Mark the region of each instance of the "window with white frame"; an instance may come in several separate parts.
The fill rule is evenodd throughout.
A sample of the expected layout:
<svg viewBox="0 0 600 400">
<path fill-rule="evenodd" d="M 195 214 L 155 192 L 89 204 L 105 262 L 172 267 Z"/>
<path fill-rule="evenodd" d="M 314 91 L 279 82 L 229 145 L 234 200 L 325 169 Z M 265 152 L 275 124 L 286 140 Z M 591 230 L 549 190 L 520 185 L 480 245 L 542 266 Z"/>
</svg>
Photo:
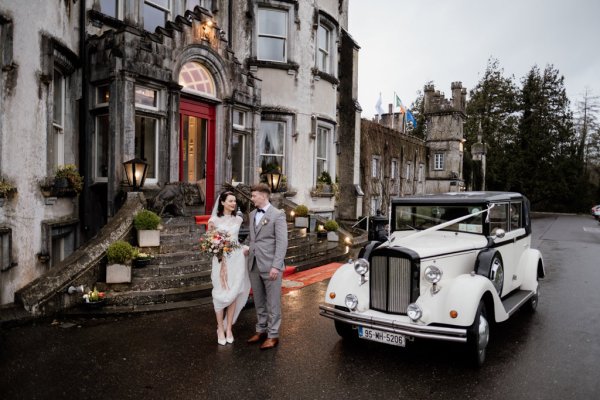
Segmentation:
<svg viewBox="0 0 600 400">
<path fill-rule="evenodd" d="M 317 130 L 316 141 L 316 161 L 315 170 L 316 174 L 315 179 L 315 183 L 323 171 L 328 172 L 329 168 L 328 158 L 329 158 L 330 147 L 331 137 L 331 133 L 330 129 L 322 126 L 318 126 Z"/>
<path fill-rule="evenodd" d="M 212 2 L 213 4 L 213 0 L 186 0 L 186 9 L 191 10 L 192 10 L 197 6 L 198 6 L 205 9 L 209 11 L 212 11 L 213 7 Z"/>
<path fill-rule="evenodd" d="M 67 101 L 66 98 L 66 77 L 57 69 L 55 69 L 53 79 L 53 116 L 54 138 L 53 142 L 54 146 L 53 151 L 53 168 L 64 164 L 65 147 L 65 109 Z"/>
<path fill-rule="evenodd" d="M 246 112 L 242 110 L 236 109 L 234 109 L 233 114 L 233 127 L 236 129 L 242 129 L 240 130 L 246 129 Z"/>
<path fill-rule="evenodd" d="M 13 265 L 11 254 L 12 248 L 12 231 L 10 228 L 0 227 L 0 271 L 6 270 L 12 267 Z"/>
<path fill-rule="evenodd" d="M 434 170 L 443 170 L 444 168 L 444 153 L 435 153 L 434 156 Z"/>
<path fill-rule="evenodd" d="M 391 163 L 390 178 L 393 179 L 397 179 L 398 175 L 398 160 L 396 159 L 392 159 Z"/>
<path fill-rule="evenodd" d="M 424 181 L 424 177 L 423 174 L 424 168 L 423 164 L 419 164 L 418 180 L 419 182 L 423 182 Z"/>
<path fill-rule="evenodd" d="M 325 24 L 321 21 L 317 29 L 317 59 L 316 57 L 317 64 L 317 68 L 321 71 L 327 73 L 331 73 L 331 58 L 330 60 L 332 37 L 332 30 L 329 25 Z"/>
<path fill-rule="evenodd" d="M 158 26 L 164 27 L 169 18 L 171 9 L 170 4 L 171 0 L 144 0 L 143 9 L 143 13 L 144 29 L 153 33 Z"/>
<path fill-rule="evenodd" d="M 100 0 L 100 11 L 104 14 L 117 19 L 122 19 L 122 0 Z"/>
<path fill-rule="evenodd" d="M 232 152 L 231 156 L 232 160 L 232 181 L 236 182 L 249 183 L 249 174 L 250 170 L 249 166 L 248 141 L 248 136 L 246 133 L 234 131 L 232 141 Z"/>
<path fill-rule="evenodd" d="M 95 125 L 93 162 L 94 180 L 97 181 L 107 181 L 108 175 L 108 149 L 109 127 L 109 116 L 105 114 L 96 116 L 95 121 Z"/>
<path fill-rule="evenodd" d="M 260 60 L 283 62 L 287 61 L 288 18 L 288 13 L 286 10 L 270 8 L 258 8 L 258 31 L 257 58 Z"/>
<path fill-rule="evenodd" d="M 379 196 L 375 196 L 371 198 L 371 215 L 376 215 L 377 211 L 380 210 L 381 204 L 381 199 Z"/>
<path fill-rule="evenodd" d="M 135 120 L 135 157 L 140 158 L 148 163 L 146 181 L 149 183 L 156 182 L 158 171 L 158 131 L 159 121 L 158 119 L 141 115 L 136 115 Z"/>
<path fill-rule="evenodd" d="M 411 180 L 411 164 L 410 162 L 406 164 L 406 169 L 405 176 L 407 181 Z"/>
<path fill-rule="evenodd" d="M 140 108 L 144 108 L 152 110 L 158 110 L 158 91 L 153 89 L 142 86 L 136 85 L 135 90 L 135 103 L 136 107 Z"/>
<path fill-rule="evenodd" d="M 371 171 L 371 177 L 375 178 L 379 178 L 380 176 L 380 156 L 373 156 L 372 158 Z"/>
<path fill-rule="evenodd" d="M 285 142 L 286 122 L 280 121 L 262 120 L 260 129 L 258 146 L 259 150 L 259 164 L 261 168 L 261 172 L 277 170 L 284 174 L 285 148 Z"/>
</svg>

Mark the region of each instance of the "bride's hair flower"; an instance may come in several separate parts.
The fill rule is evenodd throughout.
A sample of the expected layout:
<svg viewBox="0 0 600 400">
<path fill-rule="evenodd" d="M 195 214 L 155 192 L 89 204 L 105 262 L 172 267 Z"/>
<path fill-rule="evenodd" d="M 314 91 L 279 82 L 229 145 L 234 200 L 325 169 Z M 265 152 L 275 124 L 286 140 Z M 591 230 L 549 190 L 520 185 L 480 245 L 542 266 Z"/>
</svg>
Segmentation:
<svg viewBox="0 0 600 400">
<path fill-rule="evenodd" d="M 217 230 L 212 230 L 203 234 L 200 239 L 200 253 L 216 256 L 219 261 L 225 256 L 229 256 L 235 249 L 242 247 L 232 238 L 231 234 L 225 231 Z"/>
</svg>

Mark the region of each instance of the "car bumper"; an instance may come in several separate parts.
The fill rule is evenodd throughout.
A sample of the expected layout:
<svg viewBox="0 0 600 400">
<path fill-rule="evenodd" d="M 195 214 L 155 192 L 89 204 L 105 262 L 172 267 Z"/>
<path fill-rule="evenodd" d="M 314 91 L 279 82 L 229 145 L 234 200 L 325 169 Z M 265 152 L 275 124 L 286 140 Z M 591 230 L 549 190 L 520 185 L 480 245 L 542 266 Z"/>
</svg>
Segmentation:
<svg viewBox="0 0 600 400">
<path fill-rule="evenodd" d="M 320 304 L 320 315 L 338 321 L 345 323 L 404 335 L 410 337 L 465 343 L 467 340 L 467 328 L 457 328 L 421 325 L 406 323 L 365 315 L 361 315 L 357 313 L 340 310 L 328 304 Z"/>
</svg>

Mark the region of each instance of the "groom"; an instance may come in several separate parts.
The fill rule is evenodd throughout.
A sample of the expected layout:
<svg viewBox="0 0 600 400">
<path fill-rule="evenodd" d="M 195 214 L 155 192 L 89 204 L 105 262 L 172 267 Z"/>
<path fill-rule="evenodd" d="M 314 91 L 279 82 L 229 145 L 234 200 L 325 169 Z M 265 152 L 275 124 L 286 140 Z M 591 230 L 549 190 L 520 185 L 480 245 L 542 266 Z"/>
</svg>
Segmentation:
<svg viewBox="0 0 600 400">
<path fill-rule="evenodd" d="M 259 349 L 263 350 L 273 348 L 278 344 L 281 319 L 281 288 L 283 271 L 285 267 L 284 260 L 288 245 L 285 213 L 271 205 L 269 201 L 270 189 L 266 184 L 258 184 L 251 187 L 252 201 L 257 208 L 250 213 L 250 240 L 247 260 L 251 284 L 257 317 L 256 332 L 247 342 L 252 343 L 257 343 L 264 340 Z"/>
</svg>

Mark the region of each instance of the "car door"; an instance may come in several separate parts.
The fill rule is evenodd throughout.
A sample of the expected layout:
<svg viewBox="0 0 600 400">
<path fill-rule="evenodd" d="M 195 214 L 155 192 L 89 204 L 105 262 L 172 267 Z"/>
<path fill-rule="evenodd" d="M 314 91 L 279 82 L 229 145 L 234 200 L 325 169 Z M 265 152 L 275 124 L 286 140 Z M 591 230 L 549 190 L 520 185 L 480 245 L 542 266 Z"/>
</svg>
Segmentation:
<svg viewBox="0 0 600 400">
<path fill-rule="evenodd" d="M 510 201 L 495 203 L 493 208 L 490 210 L 489 223 L 490 234 L 493 240 L 493 246 L 501 255 L 503 263 L 504 275 L 503 288 L 501 297 L 511 292 L 514 287 L 513 282 L 513 278 L 516 274 L 515 257 L 516 259 L 515 242 L 519 231 L 510 231 Z"/>
</svg>

